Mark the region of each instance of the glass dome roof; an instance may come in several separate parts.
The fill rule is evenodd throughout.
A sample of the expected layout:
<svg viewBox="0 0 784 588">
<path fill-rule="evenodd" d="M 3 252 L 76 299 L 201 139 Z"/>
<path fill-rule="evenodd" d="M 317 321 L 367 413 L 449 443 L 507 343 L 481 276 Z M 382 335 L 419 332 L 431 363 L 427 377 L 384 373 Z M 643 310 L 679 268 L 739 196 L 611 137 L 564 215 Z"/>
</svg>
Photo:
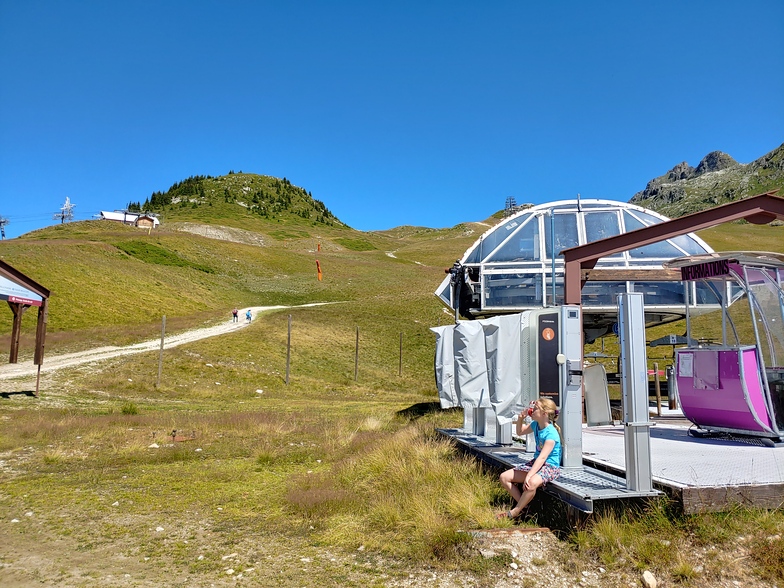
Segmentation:
<svg viewBox="0 0 784 588">
<path fill-rule="evenodd" d="M 670 220 L 656 212 L 618 201 L 581 199 L 560 201 L 533 206 L 504 219 L 486 232 L 468 249 L 460 260 L 460 314 L 469 319 L 562 304 L 564 297 L 564 260 L 560 254 L 562 250 Z M 702 239 L 691 233 L 601 258 L 595 269 L 638 270 L 651 274 L 644 280 L 613 282 L 590 281 L 583 287 L 582 300 L 586 340 L 590 341 L 611 331 L 617 315 L 616 295 L 621 292 L 643 292 L 647 324 L 659 324 L 681 319 L 685 313 L 684 287 L 699 287 L 678 282 L 655 280 L 665 261 L 688 255 L 700 255 L 714 252 Z M 449 308 L 454 308 L 451 276 L 447 276 L 435 293 Z M 691 293 L 692 314 L 705 304 L 714 307 L 719 303 L 713 295 Z"/>
</svg>

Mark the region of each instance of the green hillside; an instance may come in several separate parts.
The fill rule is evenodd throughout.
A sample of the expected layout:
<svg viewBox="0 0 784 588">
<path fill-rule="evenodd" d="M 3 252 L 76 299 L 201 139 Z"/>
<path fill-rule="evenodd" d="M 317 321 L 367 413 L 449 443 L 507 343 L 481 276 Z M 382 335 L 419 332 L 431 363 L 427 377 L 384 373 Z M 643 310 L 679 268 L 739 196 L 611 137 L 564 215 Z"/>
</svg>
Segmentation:
<svg viewBox="0 0 784 588">
<path fill-rule="evenodd" d="M 143 202 L 130 202 L 128 208 L 132 211 L 147 211 L 159 214 L 163 220 L 192 220 L 210 223 L 227 221 L 228 225 L 249 228 L 254 226 L 253 220 L 259 218 L 271 220 L 284 225 L 335 226 L 345 226 L 328 209 L 323 202 L 313 198 L 311 193 L 300 187 L 292 185 L 286 177 L 282 179 L 262 175 L 231 172 L 221 177 L 193 176 L 173 185 L 165 192 L 155 192 Z"/>
<path fill-rule="evenodd" d="M 343 225 L 300 188 L 262 176 L 232 174 L 228 177 L 191 179 L 170 189 L 181 195 L 155 198 L 164 224 L 149 232 L 105 221 L 76 222 L 47 228 L 0 243 L 0 258 L 52 290 L 46 355 L 159 337 L 162 314 L 167 316 L 167 333 L 228 320 L 231 307 L 334 303 L 259 313 L 246 329 L 164 350 L 161 383 L 157 385 L 158 353 L 142 353 L 42 375 L 40 397 L 7 393 L 32 389 L 35 380 L 0 380 L 0 457 L 3 479 L 0 514 L 0 536 L 4 549 L 0 580 L 3 585 L 239 585 L 305 586 L 425 585 L 436 573 L 474 585 L 492 585 L 509 571 L 509 554 L 485 555 L 465 530 L 512 526 L 494 515 L 509 506 L 495 474 L 461 455 L 433 429 L 461 425 L 461 412 L 436 410 L 431 326 L 450 323 L 454 316 L 432 295 L 448 268 L 494 221 L 468 222 L 444 230 L 410 226 L 364 233 Z M 670 520 L 664 507 L 640 514 L 641 522 L 607 519 L 564 542 L 563 555 L 575 569 L 607 568 L 606 587 L 629 583 L 642 563 L 668 582 L 678 582 L 699 564 L 706 577 L 723 578 L 723 559 L 699 559 L 700 537 L 726 536 L 733 556 L 739 534 L 764 547 L 784 530 L 780 515 L 739 514 Z M 780 249 L 783 228 L 734 224 L 700 234 L 716 249 Z M 35 313 L 30 311 L 23 322 L 22 359 L 32 356 Z M 756 573 L 781 574 L 780 539 L 767 564 L 754 558 Z M 11 312 L 0 313 L 0 353 L 8 355 Z M 563 524 L 553 509 L 531 524 Z M 291 319 L 290 382 L 286 382 L 288 315 Z M 669 558 L 645 556 L 667 540 Z M 618 557 L 619 535 L 629 555 Z M 317 281 L 316 260 L 322 265 L 323 281 Z"/>
<path fill-rule="evenodd" d="M 163 314 L 172 328 L 185 328 L 224 316 L 232 306 L 296 304 L 339 301 L 369 307 L 368 313 L 393 314 L 402 321 L 418 320 L 436 322 L 442 309 L 431 293 L 443 276 L 443 268 L 449 266 L 486 227 L 375 232 L 365 233 L 344 226 L 300 189 L 268 177 L 238 174 L 199 182 L 207 195 L 198 205 L 182 207 L 176 202 L 162 207 L 163 224 L 152 232 L 105 221 L 76 222 L 49 227 L 0 243 L 0 258 L 52 290 L 47 354 L 85 345 L 127 342 L 157 331 Z M 289 208 L 269 218 L 247 209 L 234 199 L 218 198 L 210 185 L 232 184 L 232 194 L 247 184 L 280 186 L 282 194 L 296 193 Z M 0 314 L 1 352 L 8 347 L 11 312 Z M 27 317 L 23 324 L 23 355 L 34 332 L 35 320 Z M 329 222 L 303 218 L 306 204 Z M 317 281 L 316 259 L 323 270 L 323 281 Z M 396 310 L 405 299 L 407 312 Z"/>
</svg>

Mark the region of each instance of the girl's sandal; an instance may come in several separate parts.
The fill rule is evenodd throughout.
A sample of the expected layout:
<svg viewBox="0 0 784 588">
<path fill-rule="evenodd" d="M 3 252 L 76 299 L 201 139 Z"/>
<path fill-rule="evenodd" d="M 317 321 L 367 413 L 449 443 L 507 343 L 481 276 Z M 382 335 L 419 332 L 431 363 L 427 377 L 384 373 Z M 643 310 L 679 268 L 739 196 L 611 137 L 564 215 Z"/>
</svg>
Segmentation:
<svg viewBox="0 0 784 588">
<path fill-rule="evenodd" d="M 499 520 L 508 519 L 512 521 L 519 521 L 528 515 L 529 511 L 530 505 L 528 505 L 523 508 L 519 514 L 514 515 L 511 510 L 497 514 L 495 518 Z"/>
</svg>

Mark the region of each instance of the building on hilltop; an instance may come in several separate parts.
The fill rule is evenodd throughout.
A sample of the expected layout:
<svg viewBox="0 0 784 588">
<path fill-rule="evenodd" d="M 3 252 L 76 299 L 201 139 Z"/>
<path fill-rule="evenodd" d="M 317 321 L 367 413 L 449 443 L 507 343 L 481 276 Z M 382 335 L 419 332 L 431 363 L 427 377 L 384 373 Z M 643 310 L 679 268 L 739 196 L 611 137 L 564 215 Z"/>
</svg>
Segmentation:
<svg viewBox="0 0 784 588">
<path fill-rule="evenodd" d="M 143 228 L 155 228 L 161 223 L 155 214 L 149 213 L 136 214 L 125 211 L 100 211 L 100 220 L 107 220 L 115 222 L 120 222 L 127 225 Z"/>
</svg>

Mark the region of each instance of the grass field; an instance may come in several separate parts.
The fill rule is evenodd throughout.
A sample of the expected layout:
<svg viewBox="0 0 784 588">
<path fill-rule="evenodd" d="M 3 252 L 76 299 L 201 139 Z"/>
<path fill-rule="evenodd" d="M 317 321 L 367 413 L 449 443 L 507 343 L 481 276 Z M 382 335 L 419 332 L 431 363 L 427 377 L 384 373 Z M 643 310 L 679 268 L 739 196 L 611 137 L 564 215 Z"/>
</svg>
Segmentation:
<svg viewBox="0 0 784 588">
<path fill-rule="evenodd" d="M 7 586 L 277 585 L 361 586 L 417 585 L 434 573 L 456 572 L 472 579 L 472 585 L 491 585 L 508 570 L 509 556 L 483 557 L 464 530 L 506 526 L 493 516 L 507 501 L 494 475 L 434 435 L 434 428 L 460 425 L 461 413 L 435 410 L 432 327 L 453 320 L 432 295 L 448 267 L 486 228 L 470 223 L 442 230 L 407 227 L 365 234 L 343 227 L 322 227 L 292 219 L 284 223 L 222 213 L 221 224 L 261 235 L 262 245 L 203 237 L 165 227 L 151 234 L 98 222 L 65 224 L 0 244 L 0 257 L 53 290 L 46 355 L 107 344 L 122 344 L 159 336 L 161 315 L 166 315 L 168 333 L 228 319 L 232 306 L 336 302 L 330 305 L 262 313 L 243 331 L 166 350 L 161 385 L 157 388 L 158 354 L 142 354 L 45 375 L 39 399 L 16 395 L 0 399 L 0 584 Z M 685 518 L 661 503 L 644 511 L 603 516 L 563 541 L 562 560 L 578 577 L 581 566 L 603 566 L 614 580 L 650 567 L 669 585 L 736 579 L 782 585 L 782 511 L 738 511 Z M 783 228 L 748 226 L 732 225 L 703 237 L 725 249 L 742 242 L 770 250 Z M 0 315 L 1 353 L 7 354 L 11 312 Z M 288 316 L 292 323 L 291 382 L 285 383 Z M 23 358 L 32 354 L 33 318 L 24 323 Z M 26 387 L 30 382 L 4 381 L 3 392 Z M 750 569 L 732 561 L 740 544 Z M 324 281 L 316 281 L 316 258 L 323 268 Z M 358 369 L 355 377 L 355 347 L 359 331 Z"/>
</svg>

